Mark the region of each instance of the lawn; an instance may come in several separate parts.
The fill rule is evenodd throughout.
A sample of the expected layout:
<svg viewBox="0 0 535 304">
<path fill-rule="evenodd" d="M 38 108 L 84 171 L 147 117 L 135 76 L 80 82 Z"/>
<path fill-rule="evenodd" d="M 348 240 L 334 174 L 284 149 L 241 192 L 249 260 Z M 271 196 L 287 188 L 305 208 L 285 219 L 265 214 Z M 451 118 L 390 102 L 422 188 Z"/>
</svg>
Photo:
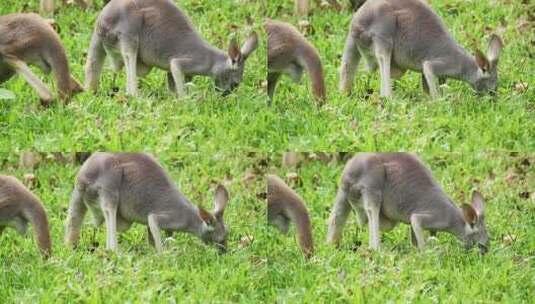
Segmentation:
<svg viewBox="0 0 535 304">
<path fill-rule="evenodd" d="M 432 101 L 420 91 L 420 74 L 410 73 L 395 83 L 395 97 L 388 101 L 378 96 L 378 75 L 359 72 L 354 95 L 347 97 L 337 93 L 338 69 L 350 18 L 348 10 L 339 12 L 329 9 L 316 9 L 307 19 L 310 25 L 302 28 L 320 51 L 324 65 L 329 96 L 327 105 L 318 111 L 312 101 L 307 78 L 298 86 L 286 79 L 282 80 L 271 109 L 266 106 L 266 39 L 262 24 L 265 16 L 298 24 L 300 19 L 292 15 L 293 6 L 290 0 L 263 1 L 233 0 L 218 1 L 197 0 L 179 2 L 206 39 L 217 46 L 226 49 L 232 31 L 242 42 L 252 29 L 260 34 L 261 44 L 246 64 L 245 81 L 234 94 L 224 98 L 213 89 L 213 82 L 207 78 L 196 78 L 187 98 L 178 99 L 168 92 L 165 83 L 165 73 L 155 70 L 139 84 L 142 97 L 135 99 L 125 97 L 124 72 L 120 73 L 115 87 L 111 82 L 113 74 L 109 68 L 105 70 L 101 91 L 95 96 L 87 92 L 79 95 L 68 105 L 58 104 L 46 109 L 42 108 L 35 93 L 18 77 L 1 86 L 16 93 L 16 100 L 0 101 L 0 151 L 32 149 L 43 151 L 122 150 L 178 151 L 259 150 L 281 151 L 286 149 L 308 151 L 404 150 L 432 152 L 494 150 L 533 151 L 535 147 L 534 132 L 535 74 L 533 16 L 528 13 L 534 7 L 519 1 L 474 1 L 434 0 L 432 5 L 444 18 L 457 40 L 469 49 L 486 48 L 487 38 L 492 31 L 503 36 L 505 47 L 500 63 L 499 98 L 477 97 L 467 84 L 451 80 L 444 89 L 443 98 Z M 59 9 L 56 17 L 75 77 L 82 79 L 86 53 L 97 12 L 68 7 Z M 38 1 L 2 0 L 0 14 L 21 11 L 36 11 Z"/>
<path fill-rule="evenodd" d="M 71 189 L 79 165 L 58 162 L 49 156 L 33 169 L 19 166 L 17 154 L 3 154 L 0 159 L 0 171 L 24 179 L 24 174 L 34 174 L 26 182 L 45 204 L 51 220 L 54 256 L 48 261 L 42 261 L 31 237 L 22 238 L 12 230 L 6 230 L 1 240 L 0 261 L 0 298 L 5 302 L 84 302 L 91 303 L 114 302 L 241 302 L 248 303 L 269 302 L 295 303 L 370 302 L 442 302 L 455 303 L 478 302 L 532 302 L 535 285 L 535 235 L 532 228 L 535 220 L 533 154 L 491 152 L 428 154 L 422 155 L 447 193 L 458 203 L 467 201 L 472 190 L 479 189 L 487 200 L 486 221 L 491 237 L 491 250 L 486 256 L 480 256 L 476 249 L 467 253 L 458 241 L 447 234 L 438 234 L 438 241 L 429 242 L 426 250 L 420 252 L 410 245 L 408 225 L 401 225 L 383 236 L 383 249 L 379 252 L 369 251 L 367 229 L 360 230 L 351 216 L 340 249 L 325 244 L 326 223 L 344 162 L 342 159 L 324 162 L 308 155 L 297 168 L 281 166 L 281 153 L 220 153 L 209 155 L 193 153 L 161 153 L 159 158 L 185 195 L 196 203 L 210 208 L 214 183 L 224 181 L 229 185 L 231 199 L 225 215 L 226 224 L 230 229 L 229 242 L 230 252 L 222 255 L 189 235 L 178 234 L 164 242 L 165 252 L 159 256 L 147 242 L 146 227 L 135 225 L 119 238 L 120 250 L 117 254 L 105 251 L 105 228 L 94 230 L 89 215 L 83 228 L 80 247 L 73 251 L 62 244 L 63 225 Z M 307 202 L 311 215 L 316 248 L 316 255 L 308 261 L 302 256 L 296 244 L 293 231 L 286 237 L 267 224 L 265 202 L 256 197 L 265 190 L 265 173 L 274 173 L 286 179 Z"/>
<path fill-rule="evenodd" d="M 246 62 L 243 84 L 226 98 L 214 90 L 213 80 L 197 76 L 184 99 L 178 99 L 167 90 L 165 72 L 156 70 L 140 81 L 140 98 L 125 96 L 125 75 L 122 71 L 113 85 L 113 72 L 106 66 L 98 94 L 80 93 L 68 104 L 57 103 L 43 109 L 34 91 L 18 76 L 0 86 L 14 93 L 16 99 L 0 100 L 0 173 L 18 176 L 44 203 L 50 218 L 54 254 L 47 262 L 40 258 L 32 233 L 24 239 L 8 228 L 0 238 L 0 303 L 66 302 L 99 303 L 192 302 L 295 303 L 476 302 L 533 302 L 535 283 L 535 59 L 534 5 L 527 1 L 493 0 L 472 1 L 438 0 L 429 1 L 445 21 L 455 37 L 466 49 L 486 48 L 487 38 L 494 32 L 502 35 L 505 45 L 499 65 L 500 86 L 497 98 L 478 97 L 468 85 L 451 79 L 442 89 L 442 97 L 434 101 L 420 91 L 420 74 L 409 73 L 395 83 L 393 99 L 379 98 L 379 76 L 359 69 L 352 96 L 337 93 L 338 69 L 351 15 L 348 10 L 320 9 L 314 0 L 309 17 L 294 17 L 292 0 L 186 0 L 177 2 L 208 41 L 225 50 L 232 35 L 242 41 L 254 30 L 260 35 L 260 46 Z M 54 158 L 53 151 L 98 151 L 147 151 L 158 158 L 188 199 L 211 209 L 214 184 L 224 181 L 229 187 L 231 199 L 225 218 L 230 231 L 230 251 L 223 255 L 189 235 L 178 234 L 166 240 L 164 253 L 159 256 L 147 242 L 146 227 L 136 225 L 120 237 L 118 253 L 105 251 L 105 228 L 94 229 L 88 214 L 79 247 L 73 251 L 63 245 L 64 222 L 69 198 L 80 163 Z M 383 248 L 380 252 L 369 251 L 367 228 L 359 229 L 351 216 L 340 249 L 325 245 L 327 221 L 339 178 L 347 157 L 357 151 L 414 151 L 422 157 L 451 198 L 458 203 L 468 202 L 471 191 L 478 189 L 487 200 L 486 221 L 491 237 L 491 251 L 483 257 L 475 251 L 466 252 L 454 237 L 442 233 L 421 253 L 410 245 L 408 226 L 402 225 L 382 236 Z M 279 83 L 272 107 L 266 106 L 266 35 L 262 25 L 265 17 L 286 21 L 298 26 L 320 51 L 324 67 L 328 94 L 327 104 L 318 109 L 312 100 L 308 76 L 298 85 L 285 76 Z M 284 178 L 308 202 L 317 252 L 307 261 L 297 247 L 293 231 L 285 237 L 267 224 L 265 202 L 258 198 L 265 189 L 265 173 L 274 173 Z M 59 7 L 55 16 L 74 76 L 83 82 L 85 58 L 91 33 L 102 0 L 97 0 L 97 9 L 84 11 L 74 6 Z M 283 151 L 352 151 L 327 162 L 307 153 L 296 168 L 281 165 Z M 0 14 L 37 11 L 39 1 L 1 0 Z M 20 153 L 28 150 L 39 151 L 43 158 L 34 168 L 20 165 Z M 37 72 L 52 87 L 52 79 Z"/>
</svg>

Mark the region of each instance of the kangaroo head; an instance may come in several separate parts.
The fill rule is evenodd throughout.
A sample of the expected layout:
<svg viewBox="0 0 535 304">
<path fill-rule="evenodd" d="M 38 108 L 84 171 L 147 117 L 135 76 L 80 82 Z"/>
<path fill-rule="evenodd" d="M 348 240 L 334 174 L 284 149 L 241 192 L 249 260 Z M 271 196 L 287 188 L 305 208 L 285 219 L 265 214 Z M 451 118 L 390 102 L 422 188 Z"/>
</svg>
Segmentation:
<svg viewBox="0 0 535 304">
<path fill-rule="evenodd" d="M 484 216 L 484 198 L 476 191 L 473 192 L 471 205 L 467 204 L 463 204 L 462 207 L 464 218 L 467 224 L 465 239 L 465 246 L 468 250 L 477 244 L 481 253 L 486 253 L 488 250 L 490 245 L 489 236 L 486 228 Z"/>
<path fill-rule="evenodd" d="M 503 48 L 503 43 L 500 37 L 494 34 L 490 38 L 487 54 L 486 56 L 479 50 L 476 51 L 475 57 L 475 61 L 478 68 L 478 73 L 476 79 L 472 84 L 475 90 L 480 93 L 486 93 L 495 94 L 498 86 L 498 73 L 497 69 L 499 56 L 502 48 Z"/>
<path fill-rule="evenodd" d="M 199 215 L 206 224 L 207 228 L 202 234 L 201 239 L 208 244 L 214 244 L 221 252 L 225 252 L 227 248 L 227 239 L 228 231 L 223 220 L 224 211 L 229 199 L 229 195 L 227 189 L 222 185 L 218 185 L 214 195 L 214 212 L 211 213 L 199 207 Z"/>
<path fill-rule="evenodd" d="M 258 46 L 258 36 L 254 31 L 247 39 L 241 49 L 235 39 L 232 39 L 230 43 L 226 61 L 218 65 L 215 70 L 215 84 L 217 89 L 223 92 L 224 95 L 227 95 L 241 83 L 243 76 L 245 62 L 249 56 Z"/>
</svg>

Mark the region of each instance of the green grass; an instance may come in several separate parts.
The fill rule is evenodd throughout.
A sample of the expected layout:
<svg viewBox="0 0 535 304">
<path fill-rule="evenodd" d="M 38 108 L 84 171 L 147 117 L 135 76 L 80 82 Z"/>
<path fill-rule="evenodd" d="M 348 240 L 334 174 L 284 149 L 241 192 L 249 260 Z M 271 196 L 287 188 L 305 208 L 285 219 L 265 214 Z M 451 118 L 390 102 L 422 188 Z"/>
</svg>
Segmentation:
<svg viewBox="0 0 535 304">
<path fill-rule="evenodd" d="M 117 85 L 120 89 L 118 94 L 113 94 L 111 69 L 105 70 L 100 92 L 95 96 L 89 93 L 80 94 L 68 105 L 57 104 L 47 109 L 40 107 L 36 94 L 20 79 L 14 79 L 1 86 L 17 93 L 17 100 L 0 101 L 0 150 L 35 149 L 41 151 L 119 150 L 182 151 L 215 151 L 228 149 L 277 151 L 282 149 L 343 151 L 366 150 L 405 150 L 435 152 L 489 149 L 528 151 L 535 149 L 534 133 L 535 67 L 532 50 L 535 37 L 532 20 L 521 28 L 522 20 L 529 20 L 530 6 L 518 1 L 433 1 L 433 6 L 444 18 L 457 40 L 470 49 L 478 47 L 486 50 L 486 38 L 490 32 L 499 32 L 503 37 L 506 45 L 500 63 L 500 86 L 498 99 L 478 98 L 468 84 L 450 80 L 441 99 L 432 101 L 420 91 L 420 75 L 411 72 L 395 84 L 395 99 L 382 101 L 378 95 L 378 75 L 360 72 L 355 83 L 355 94 L 347 98 L 336 91 L 341 54 L 350 19 L 349 11 L 338 12 L 328 9 L 317 10 L 308 18 L 310 25 L 308 37 L 319 49 L 325 66 L 329 96 L 328 105 L 318 111 L 311 100 L 308 77 L 298 86 L 286 78 L 282 81 L 273 107 L 266 108 L 265 80 L 266 74 L 266 43 L 262 23 L 266 16 L 298 24 L 298 18 L 292 16 L 291 0 L 266 1 L 228 0 L 224 1 L 196 0 L 179 2 L 204 36 L 218 47 L 227 48 L 232 25 L 238 25 L 237 36 L 242 40 L 253 29 L 260 33 L 262 43 L 246 65 L 245 81 L 233 95 L 223 98 L 214 90 L 212 80 L 197 77 L 186 98 L 179 100 L 167 92 L 164 72 L 155 70 L 140 83 L 141 98 L 133 99 L 124 96 L 124 72 L 119 74 Z M 83 67 L 96 12 L 71 8 L 61 8 L 57 18 L 74 73 L 80 80 L 83 76 Z M 37 10 L 37 1 L 3 0 L 0 13 Z M 528 85 L 526 90 L 515 89 L 520 82 Z M 254 22 L 247 27 L 247 18 Z"/>
<path fill-rule="evenodd" d="M 359 71 L 353 96 L 343 96 L 336 91 L 342 50 L 350 19 L 350 13 L 316 8 L 307 19 L 292 16 L 292 0 L 191 0 L 178 2 L 207 40 L 225 50 L 232 34 L 243 40 L 253 29 L 261 35 L 260 47 L 247 61 L 243 84 L 232 95 L 222 98 L 208 78 L 196 78 L 187 98 L 179 100 L 167 91 L 164 72 L 155 70 L 140 82 L 141 98 L 131 99 L 124 95 L 125 73 L 118 74 L 116 93 L 110 68 L 105 69 L 99 94 L 82 93 L 66 105 L 60 103 L 42 109 L 35 93 L 18 76 L 0 86 L 17 94 L 14 100 L 0 100 L 0 173 L 14 175 L 23 180 L 26 173 L 35 174 L 35 181 L 24 181 L 44 202 L 50 218 L 55 255 L 48 261 L 41 260 L 32 237 L 22 238 L 9 229 L 0 237 L 0 303 L 105 302 L 277 302 L 288 303 L 375 302 L 532 302 L 535 285 L 535 170 L 535 65 L 533 49 L 533 5 L 526 1 L 491 1 L 431 0 L 457 40 L 469 49 L 486 48 L 485 38 L 493 31 L 502 35 L 506 46 L 500 60 L 499 98 L 477 97 L 466 84 L 451 80 L 443 90 L 443 97 L 433 102 L 420 91 L 420 75 L 411 72 L 395 83 L 393 100 L 378 98 L 378 75 Z M 120 237 L 120 251 L 115 254 L 104 250 L 105 229 L 95 230 L 87 219 L 79 248 L 71 250 L 62 245 L 63 228 L 69 196 L 79 165 L 54 161 L 50 155 L 33 170 L 18 166 L 19 151 L 148 151 L 158 157 L 188 199 L 211 208 L 213 183 L 226 179 L 230 183 L 231 201 L 225 216 L 230 230 L 230 252 L 224 255 L 183 233 L 165 241 L 165 253 L 158 256 L 146 240 L 146 228 L 138 225 Z M 464 251 L 458 241 L 446 234 L 439 234 L 439 240 L 420 253 L 410 245 L 408 227 L 404 224 L 383 235 L 383 251 L 369 251 L 367 229 L 360 230 L 351 218 L 340 249 L 325 245 L 326 223 L 344 162 L 304 161 L 297 170 L 281 167 L 282 150 L 311 151 L 416 151 L 426 161 L 445 190 L 458 204 L 467 201 L 472 190 L 479 189 L 488 201 L 486 219 L 493 246 L 488 256 Z M 310 97 L 308 76 L 298 85 L 283 77 L 271 108 L 266 107 L 266 39 L 262 24 L 265 16 L 297 24 L 301 18 L 310 21 L 306 36 L 318 47 L 325 67 L 329 104 L 318 110 Z M 303 259 L 292 233 L 286 238 L 267 225 L 265 205 L 256 195 L 265 189 L 264 173 L 275 173 L 285 177 L 290 171 L 298 174 L 301 182 L 291 184 L 308 204 L 311 213 L 317 252 L 310 261 Z M 83 81 L 83 65 L 97 11 L 60 7 L 56 17 L 75 77 Z M 38 1 L 2 0 L 0 14 L 37 10 Z M 247 172 L 255 172 L 253 182 L 244 181 Z M 249 245 L 243 245 L 242 238 L 250 236 L 255 240 Z M 51 77 L 42 77 L 52 86 Z"/>
<path fill-rule="evenodd" d="M 226 179 L 230 184 L 231 201 L 224 217 L 231 231 L 229 237 L 230 252 L 222 256 L 190 235 L 178 234 L 165 242 L 165 253 L 158 256 L 146 240 L 146 226 L 135 225 L 119 238 L 120 251 L 116 254 L 105 251 L 105 228 L 95 231 L 88 216 L 82 232 L 81 244 L 74 252 L 62 245 L 63 225 L 70 193 L 78 165 L 60 163 L 51 159 L 43 160 L 35 170 L 19 168 L 17 154 L 3 154 L 0 163 L 0 171 L 21 178 L 27 173 L 33 173 L 36 179 L 30 187 L 45 203 L 52 228 L 54 256 L 48 261 L 41 260 L 32 237 L 22 238 L 12 230 L 6 230 L 0 241 L 0 297 L 5 303 L 16 302 L 167 302 L 174 299 L 178 302 L 259 302 L 320 303 L 345 302 L 444 302 L 453 303 L 476 302 L 531 302 L 535 285 L 535 235 L 533 231 L 535 208 L 533 197 L 535 155 L 500 153 L 455 153 L 423 155 L 438 180 L 456 202 L 466 202 L 472 189 L 479 189 L 487 200 L 486 219 L 491 238 L 490 254 L 481 257 L 476 250 L 466 253 L 458 241 L 447 234 L 438 234 L 438 241 L 429 243 L 425 251 L 419 252 L 410 245 L 408 226 L 403 224 L 383 236 L 383 249 L 379 252 L 369 251 L 367 229 L 358 230 L 353 216 L 349 220 L 341 247 L 337 249 L 325 244 L 326 223 L 344 161 L 334 161 L 329 163 L 308 159 L 297 169 L 280 168 L 281 155 L 277 153 L 238 154 L 224 152 L 211 155 L 192 153 L 162 153 L 159 158 L 186 196 L 196 203 L 210 208 L 212 196 L 211 184 Z M 275 173 L 285 178 L 288 172 L 296 172 L 302 182 L 291 184 L 308 204 L 311 215 L 317 252 L 309 262 L 303 258 L 296 244 L 293 231 L 286 238 L 267 225 L 265 203 L 257 198 L 258 193 L 265 191 L 264 173 Z M 245 172 L 252 169 L 257 177 L 251 182 L 243 182 Z M 253 243 L 246 247 L 240 240 L 246 236 L 253 237 Z M 506 241 L 507 236 L 515 238 L 511 244 Z"/>
</svg>

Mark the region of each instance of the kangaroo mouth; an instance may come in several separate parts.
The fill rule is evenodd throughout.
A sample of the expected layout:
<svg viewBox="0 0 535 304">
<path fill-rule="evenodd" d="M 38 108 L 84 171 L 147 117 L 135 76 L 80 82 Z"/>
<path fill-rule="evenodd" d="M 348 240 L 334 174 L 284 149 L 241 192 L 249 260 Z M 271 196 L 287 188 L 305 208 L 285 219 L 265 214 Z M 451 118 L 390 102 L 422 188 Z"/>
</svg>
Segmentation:
<svg viewBox="0 0 535 304">
<path fill-rule="evenodd" d="M 484 254 L 488 253 L 489 250 L 488 245 L 482 244 L 478 244 L 478 246 L 480 254 Z"/>
<path fill-rule="evenodd" d="M 228 252 L 226 244 L 216 243 L 215 245 L 218 250 L 218 251 L 220 254 L 224 254 Z"/>
</svg>

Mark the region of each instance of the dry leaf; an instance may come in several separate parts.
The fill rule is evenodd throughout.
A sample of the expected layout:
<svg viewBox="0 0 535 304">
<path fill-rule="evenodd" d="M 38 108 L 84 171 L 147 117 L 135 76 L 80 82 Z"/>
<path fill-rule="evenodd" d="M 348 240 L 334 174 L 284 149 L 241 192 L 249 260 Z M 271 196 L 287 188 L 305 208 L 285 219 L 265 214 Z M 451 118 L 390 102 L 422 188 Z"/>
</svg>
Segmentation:
<svg viewBox="0 0 535 304">
<path fill-rule="evenodd" d="M 512 234 L 506 234 L 508 235 L 504 235 L 502 239 L 502 243 L 507 246 L 511 246 L 516 240 L 517 239 L 516 235 Z"/>
<path fill-rule="evenodd" d="M 244 248 L 249 246 L 253 243 L 254 239 L 255 238 L 251 235 L 244 235 L 240 240 L 239 244 L 239 248 Z"/>
<path fill-rule="evenodd" d="M 520 93 L 525 92 L 528 88 L 528 83 L 526 82 L 519 82 L 514 85 L 514 89 L 515 91 Z"/>
<path fill-rule="evenodd" d="M 301 32 L 305 34 L 310 32 L 311 28 L 310 22 L 306 20 L 300 20 L 298 23 L 298 27 Z"/>
</svg>

